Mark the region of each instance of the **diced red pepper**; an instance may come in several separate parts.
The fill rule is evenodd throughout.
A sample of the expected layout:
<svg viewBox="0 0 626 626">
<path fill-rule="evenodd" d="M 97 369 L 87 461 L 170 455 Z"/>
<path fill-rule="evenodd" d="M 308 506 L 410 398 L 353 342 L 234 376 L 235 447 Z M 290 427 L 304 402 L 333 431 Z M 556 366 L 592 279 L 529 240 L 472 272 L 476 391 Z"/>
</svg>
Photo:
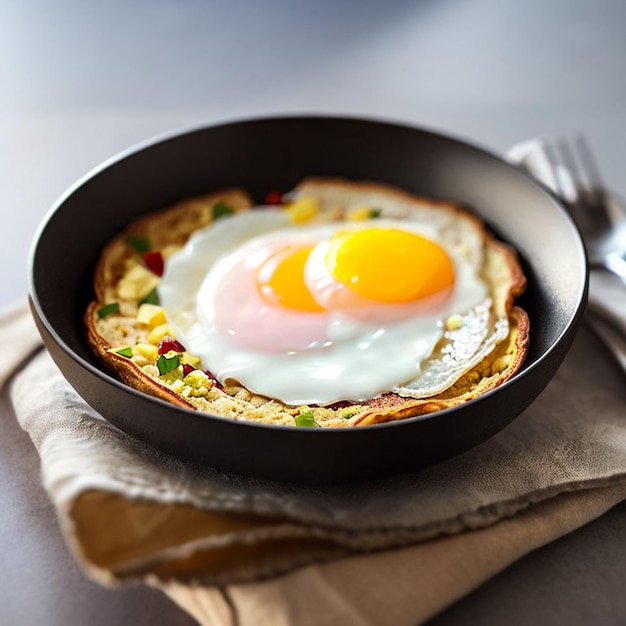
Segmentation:
<svg viewBox="0 0 626 626">
<path fill-rule="evenodd" d="M 213 373 L 209 370 L 206 369 L 202 371 L 213 381 L 213 382 L 216 387 L 223 390 L 223 386 L 217 379 Z"/>
<path fill-rule="evenodd" d="M 265 200 L 265 205 L 279 205 L 283 203 L 283 197 L 281 192 L 277 190 L 272 190 L 267 193 Z"/>
<path fill-rule="evenodd" d="M 164 271 L 164 261 L 162 253 L 159 251 L 149 251 L 144 254 L 144 261 L 146 265 L 154 274 L 158 276 L 162 276 Z"/>
<path fill-rule="evenodd" d="M 160 355 L 165 354 L 170 351 L 174 351 L 180 353 L 185 352 L 185 348 L 179 341 L 174 338 L 170 336 L 166 335 L 161 340 L 158 346 L 158 354 Z"/>
<path fill-rule="evenodd" d="M 188 363 L 183 363 L 182 365 L 183 371 L 183 375 L 186 376 L 190 373 L 196 369 Z"/>
</svg>

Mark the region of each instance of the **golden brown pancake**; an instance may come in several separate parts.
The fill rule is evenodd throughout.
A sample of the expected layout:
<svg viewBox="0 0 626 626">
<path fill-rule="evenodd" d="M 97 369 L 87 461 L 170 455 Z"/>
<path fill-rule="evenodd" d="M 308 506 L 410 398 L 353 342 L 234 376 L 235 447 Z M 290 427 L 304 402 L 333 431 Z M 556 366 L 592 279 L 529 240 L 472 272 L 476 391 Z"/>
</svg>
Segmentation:
<svg viewBox="0 0 626 626">
<path fill-rule="evenodd" d="M 484 260 L 482 277 L 489 286 L 496 312 L 509 318 L 509 334 L 484 359 L 443 392 L 431 397 L 418 399 L 387 393 L 362 403 L 344 401 L 330 406 L 289 406 L 277 400 L 254 394 L 235 381 L 226 381 L 223 386 L 202 373 L 202 365 L 192 355 L 182 354 L 175 371 L 163 373 L 157 365 L 159 339 L 175 335 L 157 305 L 142 306 L 139 320 L 140 303 L 147 298 L 148 304 L 159 281 L 159 261 L 182 247 L 194 231 L 206 227 L 223 213 L 246 211 L 254 205 L 245 191 L 229 189 L 182 201 L 167 209 L 139 218 L 109 243 L 102 253 L 94 275 L 95 298 L 85 314 L 88 341 L 95 354 L 108 370 L 128 385 L 183 407 L 229 418 L 281 425 L 295 425 L 297 416 L 303 415 L 321 427 L 363 426 L 403 419 L 457 406 L 501 385 L 519 369 L 526 355 L 529 338 L 529 321 L 526 312 L 513 303 L 525 289 L 526 281 L 514 251 L 491 235 L 477 217 L 459 204 L 420 198 L 384 184 L 312 177 L 304 181 L 289 194 L 290 200 L 314 196 L 329 213 L 341 219 L 350 205 L 379 207 L 384 217 L 399 218 L 434 209 L 459 222 L 461 233 L 466 226 L 482 236 Z M 184 374 L 193 368 L 196 373 L 189 378 Z"/>
</svg>

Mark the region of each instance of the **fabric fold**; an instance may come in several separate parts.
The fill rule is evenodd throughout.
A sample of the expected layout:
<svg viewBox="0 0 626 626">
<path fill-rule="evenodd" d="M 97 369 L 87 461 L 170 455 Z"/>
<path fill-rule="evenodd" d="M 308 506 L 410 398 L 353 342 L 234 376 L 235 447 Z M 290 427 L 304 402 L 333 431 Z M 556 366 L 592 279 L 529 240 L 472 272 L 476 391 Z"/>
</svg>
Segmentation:
<svg viewBox="0 0 626 626">
<path fill-rule="evenodd" d="M 596 518 L 626 497 L 626 482 L 583 492 L 563 494 L 488 528 L 415 545 L 405 549 L 352 557 L 302 569 L 290 576 L 244 585 L 229 585 L 220 591 L 204 587 L 193 587 L 172 583 L 160 587 L 203 625 L 252 626 L 256 624 L 296 624 L 304 626 L 344 624 L 352 626 L 414 626 L 425 622 L 531 551 L 548 543 Z M 217 606 L 222 608 L 218 618 L 215 614 Z"/>
</svg>

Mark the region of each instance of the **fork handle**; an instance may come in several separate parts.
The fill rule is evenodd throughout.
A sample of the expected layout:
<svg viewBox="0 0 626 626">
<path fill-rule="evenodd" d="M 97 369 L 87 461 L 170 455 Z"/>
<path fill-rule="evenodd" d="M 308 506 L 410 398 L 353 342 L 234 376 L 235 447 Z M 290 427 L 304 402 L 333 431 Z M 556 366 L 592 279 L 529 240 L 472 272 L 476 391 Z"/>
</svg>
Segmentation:
<svg viewBox="0 0 626 626">
<path fill-rule="evenodd" d="M 604 260 L 604 265 L 605 269 L 618 277 L 624 282 L 626 282 L 626 258 L 623 256 L 616 253 L 607 256 Z"/>
</svg>

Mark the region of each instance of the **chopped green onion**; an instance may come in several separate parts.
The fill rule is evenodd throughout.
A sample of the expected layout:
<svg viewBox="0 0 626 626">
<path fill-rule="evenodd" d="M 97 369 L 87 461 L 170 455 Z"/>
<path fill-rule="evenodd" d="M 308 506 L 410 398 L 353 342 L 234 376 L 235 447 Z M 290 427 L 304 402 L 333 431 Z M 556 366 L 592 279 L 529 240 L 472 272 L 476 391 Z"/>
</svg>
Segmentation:
<svg viewBox="0 0 626 626">
<path fill-rule="evenodd" d="M 151 243 L 149 239 L 145 236 L 139 235 L 132 235 L 126 239 L 126 243 L 138 253 L 138 254 L 143 255 L 151 249 Z"/>
<path fill-rule="evenodd" d="M 107 317 L 108 315 L 119 312 L 120 307 L 118 302 L 113 302 L 104 305 L 96 311 L 99 318 L 103 319 Z"/>
<path fill-rule="evenodd" d="M 116 350 L 116 353 L 122 356 L 127 358 L 131 358 L 133 355 L 132 348 L 130 347 L 123 347 L 123 348 Z"/>
<path fill-rule="evenodd" d="M 139 305 L 149 303 L 147 304 L 159 305 L 160 302 L 156 286 L 145 296 L 139 301 Z"/>
<path fill-rule="evenodd" d="M 382 211 L 381 209 L 372 209 L 370 212 L 370 218 L 374 218 L 373 219 L 381 217 Z"/>
<path fill-rule="evenodd" d="M 318 425 L 315 421 L 313 411 L 308 410 L 302 412 L 294 418 L 297 427 L 318 427 Z"/>
<path fill-rule="evenodd" d="M 158 368 L 160 377 L 174 370 L 179 366 L 180 362 L 180 354 L 176 353 L 171 357 L 167 357 L 165 354 L 160 356 L 157 360 L 156 364 Z"/>
<path fill-rule="evenodd" d="M 213 204 L 212 211 L 213 219 L 218 219 L 224 216 L 230 215 L 234 213 L 233 209 L 224 202 L 219 200 L 214 206 Z"/>
<path fill-rule="evenodd" d="M 349 419 L 355 415 L 355 412 L 351 411 L 349 411 L 345 413 L 341 416 L 345 419 Z"/>
</svg>

